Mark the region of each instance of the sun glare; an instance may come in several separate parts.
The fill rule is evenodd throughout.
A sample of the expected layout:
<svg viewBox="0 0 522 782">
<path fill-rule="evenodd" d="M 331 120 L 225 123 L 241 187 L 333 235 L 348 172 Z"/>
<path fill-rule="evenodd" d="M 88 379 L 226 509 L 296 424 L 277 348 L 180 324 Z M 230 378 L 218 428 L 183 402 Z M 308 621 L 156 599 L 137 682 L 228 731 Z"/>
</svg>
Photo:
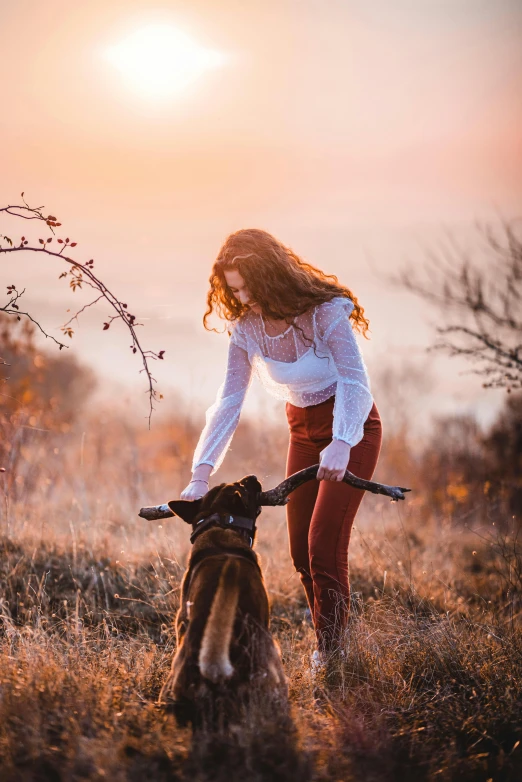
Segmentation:
<svg viewBox="0 0 522 782">
<path fill-rule="evenodd" d="M 224 54 L 201 46 L 187 34 L 170 25 L 154 24 L 138 30 L 106 51 L 106 57 L 122 74 L 131 86 L 148 98 L 165 98 L 179 94 L 206 72 L 222 65 L 225 60 Z"/>
</svg>

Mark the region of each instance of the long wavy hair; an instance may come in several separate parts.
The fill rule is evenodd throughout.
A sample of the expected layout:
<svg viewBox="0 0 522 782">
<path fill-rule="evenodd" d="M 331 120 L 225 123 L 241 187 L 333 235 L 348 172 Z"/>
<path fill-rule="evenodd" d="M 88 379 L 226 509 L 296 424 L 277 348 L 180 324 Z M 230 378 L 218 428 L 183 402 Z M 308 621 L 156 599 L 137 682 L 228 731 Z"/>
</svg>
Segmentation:
<svg viewBox="0 0 522 782">
<path fill-rule="evenodd" d="M 209 277 L 210 289 L 207 296 L 207 310 L 203 318 L 203 324 L 206 330 L 218 331 L 207 326 L 207 319 L 214 311 L 227 321 L 237 320 L 250 309 L 241 303 L 234 295 L 227 284 L 224 274 L 225 270 L 236 269 L 244 280 L 252 299 L 259 304 L 265 316 L 275 319 L 283 319 L 290 325 L 294 318 L 316 305 L 340 296 L 350 298 L 354 305 L 350 318 L 354 321 L 354 327 L 368 339 L 366 333 L 370 322 L 363 316 L 364 310 L 351 290 L 340 283 L 335 275 L 325 273 L 302 259 L 289 247 L 264 230 L 251 228 L 238 230 L 227 237 L 218 254 Z"/>
</svg>

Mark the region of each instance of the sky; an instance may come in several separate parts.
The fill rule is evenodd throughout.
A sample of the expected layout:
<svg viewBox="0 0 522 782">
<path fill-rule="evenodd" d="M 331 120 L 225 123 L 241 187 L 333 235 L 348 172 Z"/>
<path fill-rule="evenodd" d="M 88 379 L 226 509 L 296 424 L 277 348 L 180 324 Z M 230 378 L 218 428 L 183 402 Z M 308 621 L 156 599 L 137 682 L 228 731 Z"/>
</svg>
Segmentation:
<svg viewBox="0 0 522 782">
<path fill-rule="evenodd" d="M 473 412 L 486 423 L 502 401 L 502 392 L 485 391 L 464 363 L 425 354 L 443 315 L 390 283 L 388 277 L 410 261 L 418 270 L 444 230 L 450 230 L 465 247 L 475 246 L 474 221 L 519 216 L 522 191 L 522 4 L 508 0 L 328 0 L 281 0 L 161 2 L 120 0 L 74 4 L 60 0 L 0 0 L 2 107 L 0 114 L 2 205 L 19 203 L 22 190 L 30 206 L 42 206 L 61 221 L 65 234 L 77 242 L 77 260 L 94 259 L 99 274 L 144 322 L 142 333 L 145 346 L 166 351 L 164 363 L 155 369 L 161 390 L 174 389 L 189 400 L 197 416 L 211 403 L 223 374 L 228 338 L 204 331 L 202 324 L 210 267 L 227 234 L 242 227 L 264 227 L 313 264 L 339 277 L 356 295 L 370 321 L 371 340 L 359 340 L 372 379 L 388 364 L 405 368 L 395 387 L 396 398 L 408 392 L 407 362 L 430 380 L 417 403 L 422 418 L 453 409 Z M 82 318 L 70 348 L 99 371 L 107 390 L 118 384 L 145 406 L 140 377 L 123 332 L 100 330 L 108 312 L 103 308 Z M 26 306 L 56 336 L 75 300 L 58 278 L 59 263 L 18 255 L 0 263 L 0 281 L 26 288 Z M 186 36 L 199 70 L 186 85 L 180 84 L 187 60 L 172 60 L 172 51 L 185 51 Z M 27 226 L 4 216 L 0 221 L 1 233 L 27 233 Z M 254 413 L 264 393 L 254 387 L 244 409 Z M 166 61 L 161 59 L 164 38 L 171 42 Z"/>
</svg>

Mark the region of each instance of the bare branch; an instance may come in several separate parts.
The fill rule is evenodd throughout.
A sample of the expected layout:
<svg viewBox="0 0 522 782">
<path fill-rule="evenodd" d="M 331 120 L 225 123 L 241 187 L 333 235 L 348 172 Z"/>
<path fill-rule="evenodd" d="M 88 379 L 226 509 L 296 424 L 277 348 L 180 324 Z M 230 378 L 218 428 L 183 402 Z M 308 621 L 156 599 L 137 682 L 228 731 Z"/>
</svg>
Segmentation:
<svg viewBox="0 0 522 782">
<path fill-rule="evenodd" d="M 435 329 L 442 338 L 427 350 L 443 350 L 451 356 L 460 356 L 481 366 L 472 373 L 490 378 L 482 387 L 503 387 L 509 391 L 522 388 L 522 236 L 515 230 L 514 221 L 501 220 L 500 233 L 502 241 L 498 238 L 499 230 L 488 224 L 477 224 L 477 230 L 487 253 L 488 267 L 483 269 L 470 251 L 461 247 L 450 232 L 445 233 L 445 242 L 436 250 L 430 248 L 425 251 L 427 262 L 423 270 L 427 279 L 420 281 L 411 267 L 405 268 L 397 275 L 387 275 L 389 283 L 414 293 L 443 311 L 448 325 Z M 453 341 L 448 335 L 461 336 L 463 345 Z"/>
<path fill-rule="evenodd" d="M 67 322 L 63 324 L 62 329 L 63 331 L 73 320 L 77 320 L 79 315 L 87 309 L 94 305 L 102 299 L 104 295 L 100 295 L 100 296 L 85 305 L 72 316 Z"/>
<path fill-rule="evenodd" d="M 37 321 L 27 312 L 20 310 L 17 303 L 19 299 L 24 295 L 25 289 L 19 292 L 16 289 L 14 285 L 8 286 L 8 292 L 12 296 L 5 306 L 0 306 L 0 311 L 10 315 L 15 315 L 19 321 L 23 316 L 29 319 L 40 331 L 45 337 L 50 339 L 56 343 L 60 350 L 67 346 L 60 342 L 53 336 L 46 332 L 38 321 Z"/>
<path fill-rule="evenodd" d="M 151 373 L 149 365 L 150 359 L 163 359 L 164 351 L 155 352 L 143 349 L 136 333 L 137 326 L 143 325 L 136 320 L 136 316 L 129 312 L 127 304 L 121 301 L 103 282 L 93 271 L 94 262 L 92 259 L 82 264 L 63 252 L 75 247 L 77 243 L 58 238 L 57 243 L 63 245 L 59 251 L 53 251 L 47 246 L 53 241 L 53 237 L 38 239 L 38 245 L 34 246 L 23 235 L 17 247 L 8 236 L 0 236 L 0 254 L 4 254 L 29 251 L 45 254 L 59 259 L 67 264 L 70 268 L 62 273 L 59 277 L 69 277 L 69 283 L 73 292 L 85 286 L 91 288 L 99 293 L 97 297 L 77 311 L 61 328 L 71 338 L 73 334 L 70 323 L 89 307 L 93 306 L 103 299 L 110 305 L 113 313 L 104 324 L 103 329 L 107 330 L 114 321 L 121 320 L 130 333 L 132 341 L 130 347 L 133 353 L 138 353 L 141 358 L 142 368 L 139 373 L 144 372 L 147 378 L 149 402 L 149 429 L 155 400 L 161 399 L 154 386 L 156 382 Z M 24 200 L 24 205 L 11 205 L 1 208 L 0 211 L 18 218 L 43 221 L 55 236 L 55 228 L 62 226 L 53 215 L 44 216 L 42 212 L 43 207 L 31 208 Z M 0 310 L 19 319 L 23 316 L 31 320 L 46 337 L 52 339 L 61 349 L 66 346 L 47 333 L 39 323 L 27 312 L 20 312 L 17 301 L 23 293 L 19 293 L 13 284 L 6 289 L 10 300 Z M 2 239 L 10 246 L 2 246 Z"/>
</svg>

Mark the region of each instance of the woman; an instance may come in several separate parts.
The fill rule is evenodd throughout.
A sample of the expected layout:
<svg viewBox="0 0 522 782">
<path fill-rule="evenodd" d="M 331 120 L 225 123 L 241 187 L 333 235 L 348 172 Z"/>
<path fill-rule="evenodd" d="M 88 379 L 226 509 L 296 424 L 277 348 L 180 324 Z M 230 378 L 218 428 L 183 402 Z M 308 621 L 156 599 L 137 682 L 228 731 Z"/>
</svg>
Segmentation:
<svg viewBox="0 0 522 782">
<path fill-rule="evenodd" d="M 316 664 L 324 661 L 329 653 L 339 648 L 349 611 L 348 546 L 353 520 L 365 492 L 341 482 L 347 468 L 363 479 L 371 479 L 379 456 L 382 436 L 381 420 L 371 393 L 368 375 L 349 320 L 366 331 L 369 325 L 355 296 L 332 275 L 328 275 L 299 258 L 291 249 L 263 230 L 246 228 L 227 237 L 212 270 L 204 323 L 213 310 L 228 321 L 230 338 L 226 376 L 213 406 L 207 411 L 206 424 L 196 447 L 192 467 L 192 479 L 181 495 L 181 499 L 196 499 L 207 493 L 209 477 L 218 469 L 230 444 L 254 372 L 272 395 L 285 400 L 290 437 L 286 468 L 286 476 L 319 462 L 318 478 L 303 485 L 292 494 L 286 508 L 291 555 L 307 597 L 319 645 L 314 657 Z"/>
</svg>

